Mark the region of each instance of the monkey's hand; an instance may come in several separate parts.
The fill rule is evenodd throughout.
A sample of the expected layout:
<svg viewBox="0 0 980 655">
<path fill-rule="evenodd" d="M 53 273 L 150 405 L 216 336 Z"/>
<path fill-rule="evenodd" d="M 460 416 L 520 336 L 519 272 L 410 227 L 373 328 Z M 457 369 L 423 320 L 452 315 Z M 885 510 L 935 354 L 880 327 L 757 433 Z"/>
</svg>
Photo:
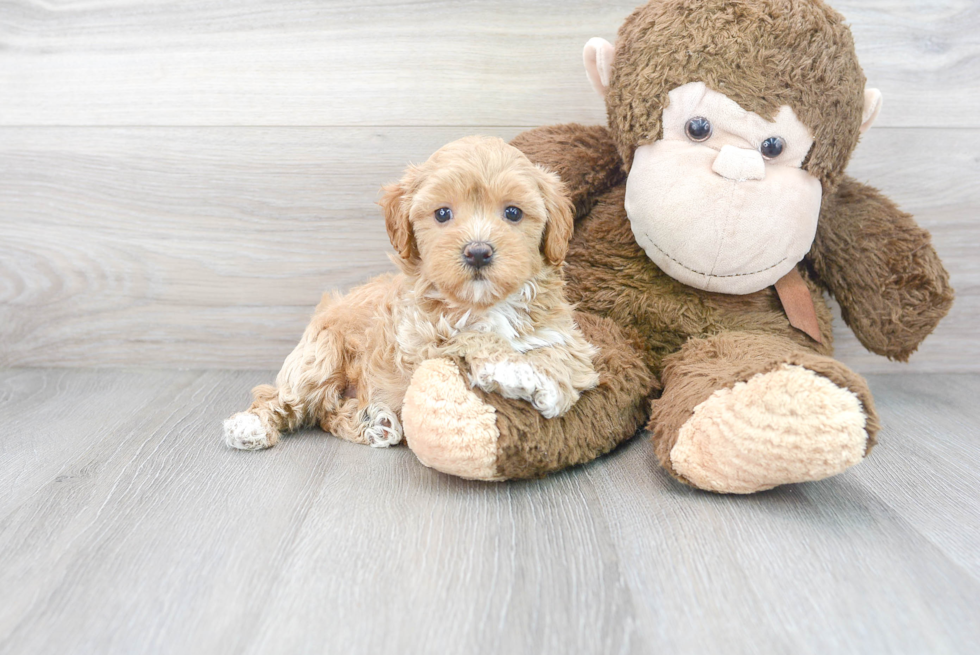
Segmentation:
<svg viewBox="0 0 980 655">
<path fill-rule="evenodd" d="M 932 245 L 929 233 L 917 225 L 912 216 L 902 211 L 890 200 L 875 189 L 846 176 L 836 194 L 825 198 L 815 240 L 808 256 L 820 282 L 825 285 L 841 306 L 843 319 L 866 348 L 891 359 L 906 361 L 949 310 L 954 296 L 947 273 Z"/>
<path fill-rule="evenodd" d="M 594 198 L 625 179 L 622 162 L 608 129 L 603 126 L 585 126 L 577 124 L 564 124 L 531 129 L 520 134 L 510 143 L 525 154 L 531 161 L 559 174 L 567 189 L 576 211 L 576 218 L 582 217 L 591 210 Z"/>
</svg>

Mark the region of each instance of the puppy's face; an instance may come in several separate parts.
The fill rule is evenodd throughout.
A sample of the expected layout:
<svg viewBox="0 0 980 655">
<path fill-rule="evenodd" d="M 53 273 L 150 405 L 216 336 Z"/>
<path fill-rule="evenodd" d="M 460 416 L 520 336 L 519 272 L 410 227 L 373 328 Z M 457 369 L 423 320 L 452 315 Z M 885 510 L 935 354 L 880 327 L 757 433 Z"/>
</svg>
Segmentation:
<svg viewBox="0 0 980 655">
<path fill-rule="evenodd" d="M 384 188 L 383 206 L 390 239 L 402 258 L 415 265 L 421 274 L 454 302 L 476 306 L 490 306 L 518 290 L 523 283 L 537 275 L 546 265 L 557 266 L 564 260 L 573 226 L 572 207 L 557 176 L 534 166 L 520 151 L 495 138 L 467 137 L 443 147 L 421 166 L 410 168 L 399 183 Z"/>
</svg>

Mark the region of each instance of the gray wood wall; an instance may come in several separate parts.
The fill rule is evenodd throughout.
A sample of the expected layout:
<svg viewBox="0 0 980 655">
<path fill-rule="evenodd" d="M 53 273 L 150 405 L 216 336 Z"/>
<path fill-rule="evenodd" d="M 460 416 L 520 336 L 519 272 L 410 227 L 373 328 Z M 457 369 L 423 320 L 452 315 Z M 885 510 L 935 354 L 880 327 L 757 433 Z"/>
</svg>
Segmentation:
<svg viewBox="0 0 980 655">
<path fill-rule="evenodd" d="M 475 132 L 510 137 L 531 126 L 571 121 L 602 124 L 605 110 L 585 79 L 579 52 L 590 35 L 614 40 L 618 25 L 638 1 L 444 2 L 249 0 L 237 2 L 0 0 L 0 366 L 116 366 L 276 368 L 298 337 L 323 289 L 346 288 L 388 268 L 386 235 L 376 201 L 379 185 L 396 178 L 407 162 L 421 160 L 444 142 Z M 980 241 L 980 3 L 975 0 L 837 0 L 833 5 L 849 18 L 869 82 L 884 92 L 885 110 L 856 153 L 850 173 L 883 189 L 928 227 L 954 279 L 959 298 L 950 316 L 906 367 L 866 354 L 840 322 L 837 331 L 840 357 L 863 372 L 979 370 L 980 265 L 975 254 Z"/>
</svg>

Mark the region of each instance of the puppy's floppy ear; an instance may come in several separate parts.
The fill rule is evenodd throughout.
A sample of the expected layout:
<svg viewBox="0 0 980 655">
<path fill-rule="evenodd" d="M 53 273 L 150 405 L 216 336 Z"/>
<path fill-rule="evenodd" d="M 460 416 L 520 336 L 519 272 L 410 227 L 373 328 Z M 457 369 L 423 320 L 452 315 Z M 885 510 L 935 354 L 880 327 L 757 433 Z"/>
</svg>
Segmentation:
<svg viewBox="0 0 980 655">
<path fill-rule="evenodd" d="M 401 180 L 382 187 L 382 197 L 378 203 L 382 207 L 385 218 L 386 227 L 391 244 L 402 259 L 409 261 L 419 258 L 409 217 L 412 193 L 414 192 L 419 173 L 418 169 L 410 166 Z"/>
<path fill-rule="evenodd" d="M 563 263 L 568 250 L 569 244 L 574 228 L 574 219 L 573 206 L 566 193 L 565 186 L 558 175 L 536 165 L 538 185 L 543 198 L 547 214 L 547 220 L 542 240 L 542 251 L 549 264 L 557 266 Z"/>
</svg>

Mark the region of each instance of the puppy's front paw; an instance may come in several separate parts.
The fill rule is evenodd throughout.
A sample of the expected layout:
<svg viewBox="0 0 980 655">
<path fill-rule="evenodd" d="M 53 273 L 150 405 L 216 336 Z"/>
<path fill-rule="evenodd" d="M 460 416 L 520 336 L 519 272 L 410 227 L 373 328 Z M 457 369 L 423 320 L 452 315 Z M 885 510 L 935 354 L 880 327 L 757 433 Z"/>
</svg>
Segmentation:
<svg viewBox="0 0 980 655">
<path fill-rule="evenodd" d="M 544 384 L 534 392 L 531 402 L 533 407 L 537 410 L 546 418 L 550 419 L 564 415 L 571 407 L 578 398 L 578 393 L 571 392 L 571 395 L 564 393 L 557 383 L 548 378 L 544 378 Z"/>
<path fill-rule="evenodd" d="M 471 387 L 477 387 L 488 393 L 493 393 L 498 391 L 498 382 L 495 376 L 495 371 L 499 362 L 481 362 L 472 365 L 469 375 Z"/>
<path fill-rule="evenodd" d="M 388 447 L 400 443 L 403 435 L 402 427 L 397 416 L 389 407 L 379 404 L 372 404 L 365 410 L 364 417 L 365 428 L 364 433 L 371 447 Z"/>
<path fill-rule="evenodd" d="M 273 446 L 276 440 L 271 436 L 256 415 L 248 412 L 240 412 L 223 421 L 225 443 L 230 447 L 247 450 L 258 450 Z"/>
<path fill-rule="evenodd" d="M 481 363 L 471 374 L 471 384 L 480 388 L 489 393 L 498 393 L 507 398 L 526 400 L 546 418 L 554 418 L 564 413 L 571 405 L 555 381 L 544 375 L 527 361 L 506 360 Z"/>
</svg>

